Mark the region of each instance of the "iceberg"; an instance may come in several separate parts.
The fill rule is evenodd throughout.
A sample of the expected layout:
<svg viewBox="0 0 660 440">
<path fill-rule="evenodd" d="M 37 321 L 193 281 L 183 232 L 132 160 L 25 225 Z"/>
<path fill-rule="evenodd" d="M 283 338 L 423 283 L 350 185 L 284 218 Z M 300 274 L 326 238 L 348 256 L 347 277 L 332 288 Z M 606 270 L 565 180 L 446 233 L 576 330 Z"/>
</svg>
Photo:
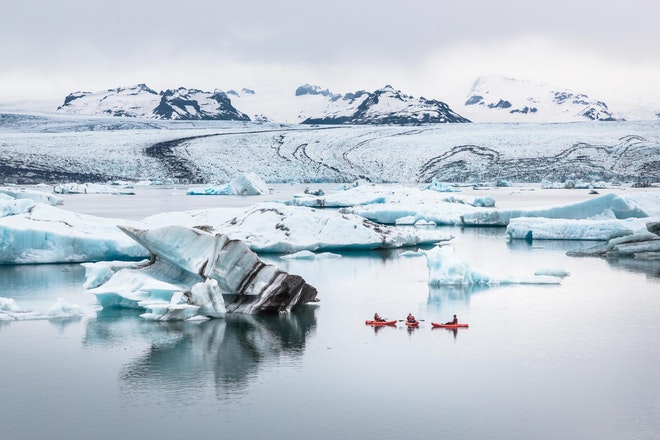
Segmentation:
<svg viewBox="0 0 660 440">
<path fill-rule="evenodd" d="M 221 186 L 210 186 L 200 189 L 192 188 L 187 191 L 187 195 L 255 195 L 268 194 L 270 191 L 267 184 L 260 177 L 253 173 L 245 173 L 237 176 L 228 183 Z"/>
<path fill-rule="evenodd" d="M 103 194 L 126 195 L 134 195 L 134 192 L 119 188 L 119 185 L 110 185 L 95 183 L 65 183 L 54 186 L 54 192 L 58 194 Z M 124 188 L 128 188 L 128 186 L 124 186 Z"/>
<path fill-rule="evenodd" d="M 150 264 L 139 269 L 131 268 L 120 269 L 105 283 L 88 291 L 96 296 L 102 307 L 120 306 L 146 309 L 143 318 L 157 320 L 190 319 L 200 316 L 211 318 L 223 317 L 226 312 L 255 314 L 288 313 L 295 306 L 317 301 L 317 291 L 299 276 L 289 274 L 270 264 L 266 264 L 240 240 L 231 239 L 226 235 L 221 233 L 214 235 L 206 231 L 180 226 L 171 226 L 147 230 L 121 226 L 121 230 L 148 249 L 153 255 Z"/>
<path fill-rule="evenodd" d="M 646 224 L 647 231 L 637 232 L 631 235 L 611 239 L 605 244 L 585 249 L 573 250 L 566 252 L 570 256 L 597 256 L 611 258 L 633 258 L 641 260 L 660 260 L 660 222 L 650 222 Z"/>
<path fill-rule="evenodd" d="M 408 215 L 413 217 L 417 212 L 417 206 L 422 205 L 426 208 L 436 204 L 446 208 L 446 203 L 462 204 L 467 206 L 476 207 L 494 206 L 494 200 L 490 197 L 479 197 L 472 200 L 466 197 L 447 196 L 431 189 L 422 189 L 400 185 L 377 185 L 371 184 L 355 186 L 329 194 L 316 196 L 308 194 L 299 195 L 286 202 L 287 205 L 325 208 L 352 208 L 356 210 L 368 206 L 375 211 L 385 210 L 390 211 L 398 211 L 398 218 Z M 395 224 L 395 219 L 389 219 L 385 224 Z M 452 219 L 451 224 L 458 222 L 459 215 Z M 344 209 L 345 213 L 353 211 Z M 386 205 L 381 207 L 371 205 Z M 400 204 L 404 208 L 397 208 Z"/>
<path fill-rule="evenodd" d="M 35 206 L 35 202 L 29 199 L 15 199 L 7 196 L 3 197 L 3 194 L 0 194 L 0 218 L 16 215 L 23 214 L 28 212 Z"/>
<path fill-rule="evenodd" d="M 460 192 L 460 189 L 451 186 L 441 182 L 437 182 L 434 178 L 431 183 L 424 187 L 424 189 L 431 190 L 438 192 Z"/>
<path fill-rule="evenodd" d="M 281 256 L 280 258 L 285 259 L 310 260 L 324 259 L 341 258 L 342 256 L 338 254 L 334 253 L 328 252 L 315 253 L 307 250 L 303 250 L 294 253 Z"/>
<path fill-rule="evenodd" d="M 6 298 L 0 297 L 0 321 L 17 321 L 40 320 L 74 319 L 83 317 L 84 315 L 82 308 L 76 305 L 67 303 L 61 298 L 46 311 L 42 312 L 36 311 L 25 310 L 20 307 L 13 298 Z"/>
<path fill-rule="evenodd" d="M 30 200 L 36 203 L 41 203 L 48 204 L 53 206 L 62 204 L 62 200 L 51 194 L 43 191 L 35 190 L 30 190 L 23 188 L 14 188 L 2 187 L 0 190 L 0 196 L 4 195 L 14 199 L 21 199 Z M 0 200 L 2 200 L 1 196 Z"/>
<path fill-rule="evenodd" d="M 645 221 L 641 219 L 613 220 L 580 220 L 537 218 L 520 217 L 511 219 L 506 229 L 507 236 L 512 239 L 524 239 L 528 241 L 535 239 L 562 240 L 605 240 L 630 235 L 644 227 Z"/>
<path fill-rule="evenodd" d="M 273 202 L 253 205 L 245 210 L 220 208 L 185 212 L 169 212 L 149 217 L 137 222 L 74 213 L 66 210 L 26 200 L 0 199 L 0 213 L 7 213 L 0 220 L 0 264 L 25 264 L 104 261 L 132 261 L 149 258 L 149 252 L 119 230 L 116 225 L 123 223 L 145 229 L 176 225 L 194 227 L 202 225 L 210 231 L 222 232 L 234 239 L 244 240 L 254 252 L 290 253 L 306 250 L 317 252 L 329 250 L 362 250 L 394 248 L 436 243 L 452 239 L 450 234 L 437 230 L 416 230 L 412 228 L 394 228 L 376 224 L 356 215 L 342 214 L 335 211 L 289 206 Z"/>
<path fill-rule="evenodd" d="M 73 263 L 106 260 L 133 260 L 147 258 L 150 254 L 141 246 L 117 229 L 116 220 L 75 213 L 40 203 L 37 203 L 21 213 L 0 218 L 0 264 L 62 263 L 67 262 Z"/>
<path fill-rule="evenodd" d="M 388 249 L 430 244 L 451 240 L 452 236 L 446 232 L 437 230 L 421 230 L 414 228 L 396 228 L 378 224 L 357 215 L 340 213 L 336 211 L 284 205 L 272 201 L 254 205 L 239 215 L 227 222 L 212 227 L 217 231 L 236 239 L 246 242 L 253 251 L 267 253 L 290 253 L 306 250 L 317 252 L 323 251 Z"/>
<path fill-rule="evenodd" d="M 461 222 L 466 225 L 481 226 L 507 226 L 512 218 L 523 217 L 539 217 L 555 219 L 571 219 L 575 220 L 590 219 L 615 219 L 642 218 L 655 215 L 660 205 L 660 194 L 628 195 L 624 197 L 613 194 L 608 194 L 580 202 L 559 206 L 544 208 L 508 210 L 478 210 L 474 212 L 466 213 L 461 216 Z"/>
<path fill-rule="evenodd" d="M 489 275 L 472 268 L 469 263 L 456 257 L 454 253 L 454 249 L 450 246 L 437 246 L 432 249 L 424 252 L 427 262 L 427 266 L 429 270 L 429 277 L 428 282 L 429 286 L 467 286 L 478 285 L 487 286 L 507 284 L 561 284 L 561 278 L 555 276 L 539 275 L 524 277 L 509 275 L 501 277 Z"/>
</svg>

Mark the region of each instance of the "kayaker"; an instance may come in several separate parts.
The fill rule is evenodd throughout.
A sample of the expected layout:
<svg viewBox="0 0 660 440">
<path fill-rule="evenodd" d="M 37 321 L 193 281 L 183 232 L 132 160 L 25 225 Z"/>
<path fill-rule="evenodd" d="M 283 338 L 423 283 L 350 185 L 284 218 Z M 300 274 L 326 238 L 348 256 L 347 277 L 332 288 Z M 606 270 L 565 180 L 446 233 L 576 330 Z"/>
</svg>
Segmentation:
<svg viewBox="0 0 660 440">
<path fill-rule="evenodd" d="M 379 317 L 381 316 L 377 313 L 375 313 L 374 316 L 374 321 L 379 322 L 385 322 L 386 320 L 386 319 Z"/>
<path fill-rule="evenodd" d="M 453 315 L 453 320 L 445 323 L 447 325 L 453 325 L 458 324 L 458 322 L 457 315 Z"/>
<path fill-rule="evenodd" d="M 409 313 L 407 317 L 407 321 L 411 323 L 417 322 L 416 321 L 416 320 L 414 316 L 410 313 Z"/>
</svg>

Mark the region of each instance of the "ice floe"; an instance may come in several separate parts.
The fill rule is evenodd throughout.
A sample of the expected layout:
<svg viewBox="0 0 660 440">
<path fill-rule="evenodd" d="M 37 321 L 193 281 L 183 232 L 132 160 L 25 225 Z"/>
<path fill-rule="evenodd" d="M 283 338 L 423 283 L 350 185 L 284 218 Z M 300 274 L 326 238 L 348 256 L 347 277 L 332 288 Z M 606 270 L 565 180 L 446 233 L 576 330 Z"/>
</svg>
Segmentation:
<svg viewBox="0 0 660 440">
<path fill-rule="evenodd" d="M 437 246 L 432 249 L 424 252 L 426 257 L 429 274 L 428 284 L 431 286 L 458 286 L 481 285 L 485 286 L 507 284 L 561 284 L 561 278 L 556 276 L 541 275 L 523 276 L 508 275 L 500 276 L 490 275 L 473 268 L 468 261 L 462 260 L 455 255 L 454 248 L 450 246 Z"/>
</svg>

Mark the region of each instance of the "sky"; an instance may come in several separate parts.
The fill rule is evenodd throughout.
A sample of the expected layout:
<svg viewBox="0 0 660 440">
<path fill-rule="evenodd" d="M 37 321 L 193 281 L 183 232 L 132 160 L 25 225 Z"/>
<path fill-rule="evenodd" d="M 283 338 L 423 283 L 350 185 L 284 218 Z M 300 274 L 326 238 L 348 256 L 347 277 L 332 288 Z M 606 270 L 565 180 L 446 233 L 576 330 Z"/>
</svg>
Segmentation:
<svg viewBox="0 0 660 440">
<path fill-rule="evenodd" d="M 337 93 L 376 89 L 388 84 L 410 95 L 462 103 L 478 76 L 500 75 L 586 93 L 596 99 L 645 99 L 660 102 L 660 25 L 660 3 L 656 0 L 629 0 L 622 2 L 595 0 L 558 0 L 539 2 L 524 0 L 404 0 L 337 0 L 331 1 L 269 0 L 195 0 L 187 2 L 160 0 L 24 0 L 3 3 L 0 21 L 0 102 L 25 99 L 50 99 L 62 101 L 67 94 L 77 91 L 96 91 L 144 83 L 156 91 L 183 86 L 205 90 L 253 88 L 257 93 L 294 93 L 296 87 L 309 82 Z"/>
</svg>

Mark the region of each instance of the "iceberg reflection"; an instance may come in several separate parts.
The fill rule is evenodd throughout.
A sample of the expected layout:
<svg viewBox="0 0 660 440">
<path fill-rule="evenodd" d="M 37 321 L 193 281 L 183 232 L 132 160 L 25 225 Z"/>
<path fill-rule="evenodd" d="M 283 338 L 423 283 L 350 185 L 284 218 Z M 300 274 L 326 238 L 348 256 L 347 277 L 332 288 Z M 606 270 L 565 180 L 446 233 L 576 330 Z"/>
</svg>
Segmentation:
<svg viewBox="0 0 660 440">
<path fill-rule="evenodd" d="M 218 398 L 222 398 L 247 386 L 258 375 L 260 363 L 297 360 L 303 353 L 307 339 L 316 327 L 315 306 L 300 306 L 287 315 L 262 315 L 228 314 L 224 319 L 195 322 L 183 321 L 151 322 L 142 320 L 136 311 L 114 309 L 102 310 L 97 320 L 89 322 L 85 342 L 94 345 L 116 345 L 123 334 L 132 339 L 138 333 L 147 343 L 147 348 L 122 368 L 120 379 L 124 395 L 159 392 L 167 393 L 174 391 L 177 395 L 191 397 L 203 390 L 215 389 Z"/>
<path fill-rule="evenodd" d="M 461 303 L 468 304 L 470 300 L 470 295 L 494 288 L 488 285 L 477 285 L 473 284 L 471 285 L 429 285 L 428 304 L 441 305 L 444 303 Z"/>
</svg>

